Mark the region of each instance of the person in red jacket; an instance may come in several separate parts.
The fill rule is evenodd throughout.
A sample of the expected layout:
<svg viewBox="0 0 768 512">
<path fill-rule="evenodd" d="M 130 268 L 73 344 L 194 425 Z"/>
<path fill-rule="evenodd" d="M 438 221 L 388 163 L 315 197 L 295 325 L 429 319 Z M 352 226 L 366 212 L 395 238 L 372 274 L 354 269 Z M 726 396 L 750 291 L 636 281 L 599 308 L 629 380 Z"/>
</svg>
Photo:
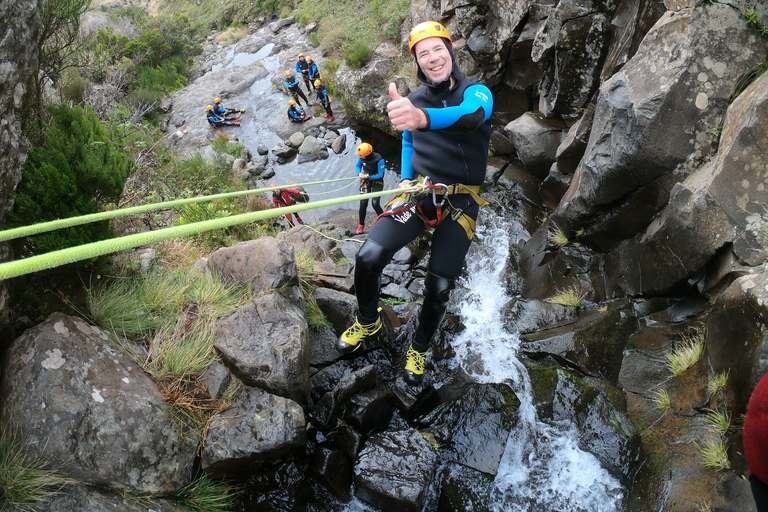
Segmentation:
<svg viewBox="0 0 768 512">
<path fill-rule="evenodd" d="M 744 423 L 743 436 L 744 451 L 749 467 L 749 479 L 753 496 L 757 507 L 757 512 L 768 512 L 768 376 L 764 376 L 756 386 L 750 398 Z"/>
<path fill-rule="evenodd" d="M 272 183 L 268 186 L 274 189 L 272 193 L 272 199 L 274 207 L 278 208 L 292 205 L 297 203 L 291 195 L 292 194 L 302 194 L 301 190 L 290 188 L 278 188 L 276 184 Z M 291 213 L 285 215 L 291 227 L 295 226 Z M 296 218 L 299 224 L 304 224 L 303 220 L 297 212 L 295 212 Z"/>
</svg>

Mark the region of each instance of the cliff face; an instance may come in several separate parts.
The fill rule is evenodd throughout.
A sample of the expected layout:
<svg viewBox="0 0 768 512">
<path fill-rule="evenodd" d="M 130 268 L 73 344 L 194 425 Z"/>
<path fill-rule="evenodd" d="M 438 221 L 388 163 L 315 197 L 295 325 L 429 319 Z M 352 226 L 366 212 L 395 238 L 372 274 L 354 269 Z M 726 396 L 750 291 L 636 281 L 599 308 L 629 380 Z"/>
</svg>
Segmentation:
<svg viewBox="0 0 768 512">
<path fill-rule="evenodd" d="M 30 145 L 21 132 L 21 108 L 28 78 L 37 68 L 37 44 L 41 18 L 42 4 L 39 0 L 11 0 L 0 3 L 0 24 L 7 30 L 0 40 L 0 107 L 3 113 L 0 123 L 0 227 L 4 223 L 5 212 L 13 206 L 10 196 L 21 178 L 21 172 L 26 160 Z M 6 325 L 8 316 L 7 306 L 8 294 L 6 287 L 0 284 L 0 327 Z M 0 261 L 9 260 L 9 248 L 7 244 L 0 244 Z"/>
</svg>

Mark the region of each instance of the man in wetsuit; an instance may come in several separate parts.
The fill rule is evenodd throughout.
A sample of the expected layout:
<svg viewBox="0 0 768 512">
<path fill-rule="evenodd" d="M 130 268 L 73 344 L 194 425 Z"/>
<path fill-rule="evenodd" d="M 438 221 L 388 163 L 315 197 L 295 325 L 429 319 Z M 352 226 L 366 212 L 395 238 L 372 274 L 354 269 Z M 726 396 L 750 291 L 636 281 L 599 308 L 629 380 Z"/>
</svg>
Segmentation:
<svg viewBox="0 0 768 512">
<path fill-rule="evenodd" d="M 408 44 L 417 64 L 419 81 L 424 85 L 405 98 L 400 96 L 394 83 L 389 86 L 388 116 L 395 129 L 403 132 L 401 187 L 411 185 L 413 180 L 428 177 L 431 184 L 440 184 L 437 188 L 427 189 L 429 194 L 402 194 L 401 209 L 386 211 L 372 229 L 356 257 L 355 284 L 358 308 L 354 324 L 341 335 L 336 344 L 338 352 L 349 353 L 358 349 L 363 341 L 381 329 L 378 305 L 381 272 L 396 252 L 429 228 L 433 228 L 430 259 L 417 331 L 407 354 L 403 378 L 410 385 L 421 385 L 430 341 L 444 318 L 450 295 L 472 240 L 479 209 L 487 203 L 477 195 L 485 178 L 491 126 L 492 98 L 489 88 L 466 79 L 457 67 L 450 36 L 439 22 L 426 22 L 413 27 Z M 436 205 L 433 190 L 437 195 Z"/>
<path fill-rule="evenodd" d="M 304 101 L 307 106 L 311 106 L 312 104 L 307 98 L 304 94 L 300 87 L 300 81 L 298 77 L 294 76 L 290 70 L 285 70 L 285 86 L 296 102 L 300 105 L 300 98 L 304 100 Z"/>
<path fill-rule="evenodd" d="M 356 169 L 360 182 L 360 194 L 382 191 L 384 187 L 385 162 L 382 156 L 378 153 L 374 151 L 370 143 L 361 143 L 357 148 L 357 153 L 359 157 L 356 165 Z M 362 234 L 364 230 L 365 220 L 369 199 L 363 199 L 360 201 L 359 214 L 359 224 L 355 234 Z M 383 211 L 380 205 L 380 197 L 372 198 L 372 206 L 377 215 L 381 215 Z"/>
<path fill-rule="evenodd" d="M 303 53 L 298 53 L 298 60 L 295 67 L 296 69 L 296 73 L 301 75 L 307 88 L 308 94 L 311 94 L 312 90 L 311 85 L 311 80 L 309 76 L 309 62 L 305 57 Z"/>
<path fill-rule="evenodd" d="M 328 122 L 333 122 L 335 119 L 331 105 L 331 99 L 326 88 L 318 78 L 314 83 L 316 90 L 316 95 L 317 99 L 321 104 L 326 111 L 325 117 L 330 121 Z"/>
<path fill-rule="evenodd" d="M 308 76 L 311 82 L 317 92 L 317 88 L 318 87 L 314 86 L 314 81 L 322 79 L 317 65 L 313 60 L 311 56 L 307 56 L 306 59 L 308 66 Z"/>
</svg>

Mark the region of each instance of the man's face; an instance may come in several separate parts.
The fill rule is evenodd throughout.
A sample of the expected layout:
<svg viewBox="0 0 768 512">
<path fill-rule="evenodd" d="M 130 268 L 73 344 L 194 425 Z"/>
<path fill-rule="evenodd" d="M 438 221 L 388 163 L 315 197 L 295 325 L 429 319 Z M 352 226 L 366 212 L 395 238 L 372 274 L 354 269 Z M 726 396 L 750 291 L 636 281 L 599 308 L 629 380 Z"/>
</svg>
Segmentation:
<svg viewBox="0 0 768 512">
<path fill-rule="evenodd" d="M 305 59 L 305 57 L 303 56 L 299 56 L 299 60 L 304 61 Z"/>
<path fill-rule="evenodd" d="M 450 54 L 442 38 L 438 37 L 429 37 L 420 41 L 414 46 L 415 54 L 418 63 L 423 73 L 430 82 L 437 84 L 449 78 L 452 70 L 452 62 Z"/>
</svg>

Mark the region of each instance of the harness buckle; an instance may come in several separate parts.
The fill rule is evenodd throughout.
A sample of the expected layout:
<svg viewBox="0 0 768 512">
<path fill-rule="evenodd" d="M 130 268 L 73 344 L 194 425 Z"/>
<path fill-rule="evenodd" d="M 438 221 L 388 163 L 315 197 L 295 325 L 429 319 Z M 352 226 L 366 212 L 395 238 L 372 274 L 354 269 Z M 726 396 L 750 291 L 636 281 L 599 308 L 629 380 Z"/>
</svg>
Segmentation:
<svg viewBox="0 0 768 512">
<path fill-rule="evenodd" d="M 465 214 L 461 208 L 452 208 L 451 211 L 451 217 L 455 222 L 461 215 Z"/>
</svg>

